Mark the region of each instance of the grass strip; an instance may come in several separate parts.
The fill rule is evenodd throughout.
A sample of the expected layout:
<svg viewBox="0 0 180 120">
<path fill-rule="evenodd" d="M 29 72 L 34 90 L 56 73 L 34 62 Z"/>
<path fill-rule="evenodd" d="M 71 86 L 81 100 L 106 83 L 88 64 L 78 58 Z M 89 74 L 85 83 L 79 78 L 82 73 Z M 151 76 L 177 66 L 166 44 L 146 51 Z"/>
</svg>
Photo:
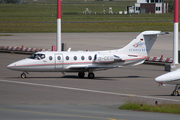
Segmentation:
<svg viewBox="0 0 180 120">
<path fill-rule="evenodd" d="M 165 23 L 153 22 L 145 23 L 141 22 L 143 23 L 62 23 L 62 32 L 139 32 L 147 30 L 154 30 L 169 31 L 173 31 L 173 23 L 167 22 L 169 23 Z M 56 23 L 0 23 L 0 33 L 33 33 L 38 32 L 56 32 Z"/>
<path fill-rule="evenodd" d="M 62 2 L 61 6 L 62 8 L 61 14 L 62 16 L 62 22 L 87 22 L 85 23 L 62 23 L 61 27 L 62 32 L 141 32 L 147 30 L 173 31 L 173 20 L 174 13 L 160 14 L 126 14 L 118 15 L 118 11 L 124 11 L 128 5 L 133 5 L 137 0 L 124 0 L 117 2 L 98 1 L 91 0 L 91 2 L 83 2 L 80 0 L 75 1 L 71 0 L 67 0 L 70 2 Z M 56 23 L 57 19 L 56 16 L 57 12 L 56 7 L 57 7 L 55 0 L 55 3 L 51 2 L 47 3 L 41 2 L 43 3 L 11 4 L 0 4 L 0 33 L 19 33 L 52 32 L 56 32 Z M 89 8 L 92 14 L 87 15 L 83 15 L 84 8 Z M 114 15 L 109 15 L 108 10 L 109 12 L 109 7 L 113 7 Z M 104 9 L 107 14 L 101 14 Z M 91 23 L 95 21 L 100 23 Z M 69 14 L 62 14 L 67 13 Z"/>
<path fill-rule="evenodd" d="M 142 111 L 151 112 L 156 112 L 167 113 L 180 114 L 180 104 L 168 104 L 152 105 L 145 104 L 135 103 L 125 103 L 125 104 L 119 107 L 119 109 L 130 110 Z"/>
</svg>

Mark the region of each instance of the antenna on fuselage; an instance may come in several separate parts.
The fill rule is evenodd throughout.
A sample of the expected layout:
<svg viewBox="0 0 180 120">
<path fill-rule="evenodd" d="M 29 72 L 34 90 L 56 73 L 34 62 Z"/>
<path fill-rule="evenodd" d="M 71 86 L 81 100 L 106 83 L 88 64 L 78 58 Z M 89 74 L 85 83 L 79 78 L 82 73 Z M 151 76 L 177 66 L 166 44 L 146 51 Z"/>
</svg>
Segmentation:
<svg viewBox="0 0 180 120">
<path fill-rule="evenodd" d="M 66 51 L 70 52 L 71 50 L 71 48 L 70 48 Z"/>
</svg>

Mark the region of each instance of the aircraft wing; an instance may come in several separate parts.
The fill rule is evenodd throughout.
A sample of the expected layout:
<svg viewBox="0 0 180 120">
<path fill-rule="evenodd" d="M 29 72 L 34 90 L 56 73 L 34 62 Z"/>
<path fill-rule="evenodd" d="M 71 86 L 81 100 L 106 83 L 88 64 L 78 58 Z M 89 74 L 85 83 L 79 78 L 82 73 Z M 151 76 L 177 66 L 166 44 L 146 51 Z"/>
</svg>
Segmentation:
<svg viewBox="0 0 180 120">
<path fill-rule="evenodd" d="M 86 71 L 91 70 L 95 71 L 108 69 L 117 68 L 121 66 L 70 66 L 69 69 L 74 70 L 82 70 Z"/>
</svg>

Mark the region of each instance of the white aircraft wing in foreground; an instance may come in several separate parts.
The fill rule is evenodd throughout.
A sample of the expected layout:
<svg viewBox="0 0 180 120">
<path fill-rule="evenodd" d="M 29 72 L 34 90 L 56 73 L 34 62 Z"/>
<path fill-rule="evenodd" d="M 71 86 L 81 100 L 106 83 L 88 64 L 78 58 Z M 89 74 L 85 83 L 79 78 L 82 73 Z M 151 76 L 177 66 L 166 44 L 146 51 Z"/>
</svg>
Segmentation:
<svg viewBox="0 0 180 120">
<path fill-rule="evenodd" d="M 160 31 L 145 31 L 141 33 L 137 36 L 137 37 L 124 47 L 120 49 L 101 51 L 69 51 L 71 50 L 65 51 L 59 51 L 37 52 L 33 54 L 33 55 L 28 58 L 15 62 L 7 66 L 7 68 L 12 70 L 23 71 L 21 75 L 22 78 L 25 78 L 27 72 L 63 72 L 61 73 L 68 72 L 77 72 L 79 77 L 82 78 L 85 76 L 85 72 L 88 72 L 88 77 L 92 79 L 95 77 L 94 73 L 92 72 L 96 71 L 105 70 L 119 67 L 128 66 L 133 66 L 141 64 L 144 62 L 148 54 L 157 38 L 158 35 L 162 34 L 166 34 L 168 33 L 163 33 Z"/>
</svg>

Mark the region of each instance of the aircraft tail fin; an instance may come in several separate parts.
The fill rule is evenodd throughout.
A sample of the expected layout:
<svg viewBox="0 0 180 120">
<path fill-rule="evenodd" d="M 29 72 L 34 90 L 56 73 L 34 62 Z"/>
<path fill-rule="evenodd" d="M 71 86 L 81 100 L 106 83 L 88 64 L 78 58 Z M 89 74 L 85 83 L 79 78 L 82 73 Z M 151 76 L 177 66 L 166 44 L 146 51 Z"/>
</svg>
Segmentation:
<svg viewBox="0 0 180 120">
<path fill-rule="evenodd" d="M 141 33 L 133 40 L 127 45 L 121 49 L 118 50 L 121 52 L 126 52 L 128 54 L 134 54 L 138 55 L 147 56 L 151 49 L 154 43 L 159 35 L 168 34 L 169 34 L 168 32 L 154 31 L 145 31 Z"/>
</svg>

